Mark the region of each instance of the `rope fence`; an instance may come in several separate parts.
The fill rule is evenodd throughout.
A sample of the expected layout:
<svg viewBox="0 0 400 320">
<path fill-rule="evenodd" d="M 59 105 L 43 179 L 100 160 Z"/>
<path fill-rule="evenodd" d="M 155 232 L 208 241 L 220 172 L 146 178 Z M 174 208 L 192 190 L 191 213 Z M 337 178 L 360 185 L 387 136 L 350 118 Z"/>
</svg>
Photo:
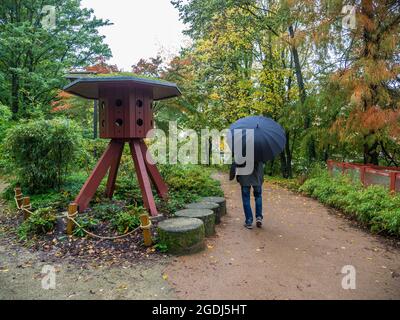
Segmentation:
<svg viewBox="0 0 400 320">
<path fill-rule="evenodd" d="M 76 203 L 71 203 L 68 208 L 68 211 L 56 217 L 59 218 L 66 218 L 67 220 L 66 233 L 72 236 L 75 226 L 79 228 L 88 235 L 92 237 L 104 240 L 115 240 L 124 238 L 129 236 L 135 233 L 142 229 L 143 233 L 144 242 L 145 246 L 150 246 L 154 243 L 151 236 L 151 232 L 152 222 L 150 217 L 146 214 L 141 215 L 140 218 L 141 222 L 140 226 L 125 234 L 117 236 L 101 236 L 87 230 L 75 219 L 78 214 L 78 207 Z M 22 212 L 24 220 L 27 220 L 33 214 L 32 207 L 30 200 L 30 197 L 24 197 L 22 193 L 21 188 L 14 188 L 15 194 L 14 198 L 16 206 L 19 212 Z"/>
</svg>

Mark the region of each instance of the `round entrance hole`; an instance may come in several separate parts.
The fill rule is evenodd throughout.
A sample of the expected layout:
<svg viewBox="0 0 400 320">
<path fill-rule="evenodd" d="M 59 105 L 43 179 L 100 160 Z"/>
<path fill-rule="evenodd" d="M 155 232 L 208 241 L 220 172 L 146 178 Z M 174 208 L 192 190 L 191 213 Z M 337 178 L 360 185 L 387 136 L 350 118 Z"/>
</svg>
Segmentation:
<svg viewBox="0 0 400 320">
<path fill-rule="evenodd" d="M 143 121 L 142 119 L 138 119 L 137 122 L 137 124 L 138 126 L 142 126 L 144 122 Z"/>
<path fill-rule="evenodd" d="M 143 105 L 143 101 L 139 99 L 136 101 L 136 106 L 138 107 L 142 107 Z"/>
<path fill-rule="evenodd" d="M 118 107 L 122 106 L 123 102 L 121 99 L 117 99 L 116 102 L 116 106 Z"/>
<path fill-rule="evenodd" d="M 117 125 L 115 126 L 121 127 L 123 124 L 123 120 L 121 119 L 117 119 L 115 123 Z"/>
</svg>

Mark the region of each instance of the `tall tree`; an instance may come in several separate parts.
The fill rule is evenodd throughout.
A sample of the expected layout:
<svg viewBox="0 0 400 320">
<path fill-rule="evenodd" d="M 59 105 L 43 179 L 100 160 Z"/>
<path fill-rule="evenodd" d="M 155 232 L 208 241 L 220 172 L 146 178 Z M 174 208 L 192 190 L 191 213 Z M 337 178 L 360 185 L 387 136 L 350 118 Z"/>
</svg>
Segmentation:
<svg viewBox="0 0 400 320">
<path fill-rule="evenodd" d="M 393 156 L 393 148 L 399 139 L 400 113 L 399 91 L 400 83 L 399 79 L 400 67 L 400 5 L 398 1 L 384 0 L 362 0 L 354 2 L 354 25 L 349 28 L 342 25 L 342 20 L 334 17 L 341 17 L 342 4 L 338 2 L 323 1 L 317 13 L 320 18 L 314 21 L 315 30 L 323 31 L 315 37 L 317 47 L 324 55 L 325 59 L 315 62 L 320 66 L 327 67 L 330 72 L 330 81 L 333 85 L 324 88 L 336 88 L 342 91 L 345 95 L 341 109 L 333 126 L 333 133 L 339 138 L 339 142 L 350 144 L 361 153 L 365 163 L 378 164 L 381 153 L 390 162 L 395 163 Z"/>
<path fill-rule="evenodd" d="M 64 83 L 64 74 L 73 67 L 81 67 L 95 62 L 100 56 L 109 57 L 111 52 L 107 45 L 103 43 L 104 37 L 99 34 L 98 29 L 103 26 L 111 25 L 109 21 L 104 21 L 93 16 L 93 10 L 81 8 L 81 0 L 3 0 L 0 4 L 0 77 L 1 81 L 0 102 L 10 106 L 13 113 L 14 118 L 27 117 L 37 109 L 42 110 L 49 110 L 51 106 L 50 102 L 56 95 L 58 90 Z M 47 16 L 55 13 L 55 25 L 45 24 Z M 48 6 L 53 6 L 54 10 Z"/>
</svg>

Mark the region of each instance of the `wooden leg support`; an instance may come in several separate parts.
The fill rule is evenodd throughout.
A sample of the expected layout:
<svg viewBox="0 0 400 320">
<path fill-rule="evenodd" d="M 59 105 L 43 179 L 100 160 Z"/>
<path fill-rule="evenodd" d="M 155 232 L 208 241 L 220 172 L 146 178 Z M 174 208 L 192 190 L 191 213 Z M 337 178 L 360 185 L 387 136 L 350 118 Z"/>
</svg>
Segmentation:
<svg viewBox="0 0 400 320">
<path fill-rule="evenodd" d="M 164 181 L 163 180 L 152 158 L 144 141 L 140 139 L 140 146 L 145 162 L 146 168 L 151 180 L 155 187 L 159 196 L 163 199 L 167 199 L 168 195 L 168 188 Z"/>
<path fill-rule="evenodd" d="M 87 208 L 99 185 L 106 174 L 108 170 L 109 172 L 106 189 L 106 196 L 112 198 L 115 188 L 115 184 L 125 142 L 122 140 L 111 140 L 106 150 L 98 162 L 96 166 L 82 188 L 78 196 L 76 197 L 75 202 L 78 206 L 79 212 L 83 212 Z M 145 207 L 153 217 L 158 214 L 151 188 L 150 180 L 154 185 L 160 197 L 166 199 L 168 194 L 168 187 L 164 182 L 155 164 L 152 163 L 151 155 L 148 152 L 147 147 L 142 139 L 132 139 L 129 141 L 132 158 L 134 162 L 136 174 L 137 175 Z"/>
<path fill-rule="evenodd" d="M 146 208 L 152 216 L 157 216 L 158 214 L 151 188 L 149 177 L 147 171 L 143 153 L 140 145 L 141 139 L 131 139 L 130 144 L 131 154 L 135 165 L 135 169 L 141 190 L 144 203 Z"/>
<path fill-rule="evenodd" d="M 106 190 L 106 196 L 110 199 L 112 199 L 115 189 L 115 185 L 118 171 L 123 151 L 124 146 L 124 142 L 122 142 L 119 147 L 120 147 L 118 154 L 115 154 L 110 167 L 109 173 Z"/>
<path fill-rule="evenodd" d="M 106 174 L 112 163 L 114 159 L 121 149 L 121 144 L 123 145 L 122 141 L 115 140 L 111 140 L 106 150 L 103 154 L 90 176 L 85 183 L 76 199 L 75 198 L 75 202 L 79 207 L 79 212 L 83 212 L 87 208 L 99 185 Z"/>
</svg>

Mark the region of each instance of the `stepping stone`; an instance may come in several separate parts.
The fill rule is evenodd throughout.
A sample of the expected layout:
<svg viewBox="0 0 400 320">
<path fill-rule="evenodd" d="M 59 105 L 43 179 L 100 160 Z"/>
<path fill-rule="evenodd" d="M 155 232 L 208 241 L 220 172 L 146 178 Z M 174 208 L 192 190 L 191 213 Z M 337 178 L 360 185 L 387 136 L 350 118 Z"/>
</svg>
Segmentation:
<svg viewBox="0 0 400 320">
<path fill-rule="evenodd" d="M 176 217 L 181 217 L 196 218 L 202 220 L 204 224 L 205 230 L 205 236 L 207 237 L 211 236 L 215 234 L 215 214 L 212 210 L 206 209 L 186 209 L 178 211 L 175 214 Z"/>
<path fill-rule="evenodd" d="M 221 213 L 221 217 L 222 216 L 226 215 L 227 212 L 226 207 L 226 199 L 223 197 L 205 197 L 200 201 L 216 203 L 220 206 Z"/>
<path fill-rule="evenodd" d="M 217 203 L 209 202 L 195 202 L 197 203 L 193 203 L 185 205 L 184 209 L 205 209 L 212 210 L 215 214 L 215 224 L 219 224 L 221 220 L 221 212 L 220 207 Z"/>
<path fill-rule="evenodd" d="M 195 218 L 178 217 L 180 218 L 173 218 L 162 221 L 159 223 L 157 228 L 160 242 L 166 245 L 170 253 L 179 255 L 195 253 L 204 249 L 205 245 L 204 241 L 205 233 L 204 224 L 202 220 Z"/>
</svg>

